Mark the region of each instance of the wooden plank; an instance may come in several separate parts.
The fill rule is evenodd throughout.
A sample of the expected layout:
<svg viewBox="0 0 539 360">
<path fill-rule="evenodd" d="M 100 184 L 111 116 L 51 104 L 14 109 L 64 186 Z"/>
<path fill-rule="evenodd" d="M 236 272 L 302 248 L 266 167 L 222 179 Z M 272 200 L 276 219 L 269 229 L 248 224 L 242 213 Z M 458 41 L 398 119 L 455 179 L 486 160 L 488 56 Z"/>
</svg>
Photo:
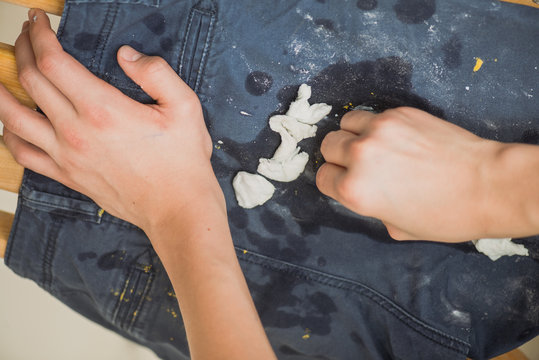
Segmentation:
<svg viewBox="0 0 539 360">
<path fill-rule="evenodd" d="M 36 105 L 19 83 L 17 73 L 17 66 L 15 60 L 14 47 L 8 44 L 0 43 L 0 82 L 23 104 L 31 108 L 35 108 Z"/>
<path fill-rule="evenodd" d="M 516 349 L 508 353 L 504 354 L 492 359 L 493 360 L 528 360 L 528 359 L 520 350 Z"/>
<path fill-rule="evenodd" d="M 18 193 L 20 186 L 22 182 L 23 171 L 23 167 L 17 163 L 15 161 L 9 152 L 4 142 L 2 137 L 0 137 L 0 189 L 8 191 L 15 193 Z"/>
<path fill-rule="evenodd" d="M 64 6 L 65 0 L 0 0 L 2 1 L 28 8 L 36 8 L 43 9 L 45 12 L 56 15 L 61 16 Z"/>
<path fill-rule="evenodd" d="M 518 4 L 539 8 L 539 1 L 535 0 L 501 0 L 501 1 Z"/>
<path fill-rule="evenodd" d="M 10 232 L 14 218 L 14 215 L 6 212 L 0 211 L 0 258 L 4 258 L 5 250 L 6 250 L 7 242 Z"/>
</svg>

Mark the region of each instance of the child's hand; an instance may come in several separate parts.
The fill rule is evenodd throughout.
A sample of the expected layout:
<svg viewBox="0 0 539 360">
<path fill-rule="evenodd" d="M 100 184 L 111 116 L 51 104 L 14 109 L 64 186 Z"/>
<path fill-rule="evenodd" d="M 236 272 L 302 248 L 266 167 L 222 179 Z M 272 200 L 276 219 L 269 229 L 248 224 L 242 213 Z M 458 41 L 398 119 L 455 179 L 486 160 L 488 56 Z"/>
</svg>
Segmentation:
<svg viewBox="0 0 539 360">
<path fill-rule="evenodd" d="M 487 202 L 493 173 L 492 166 L 503 144 L 482 139 L 459 127 L 419 110 L 411 108 L 397 108 L 376 115 L 365 111 L 350 112 L 341 120 L 341 130 L 328 134 L 322 143 L 321 151 L 327 162 L 320 169 L 317 175 L 317 185 L 321 191 L 356 212 L 381 219 L 386 225 L 391 236 L 399 240 L 412 239 L 447 241 L 464 241 L 482 237 L 492 230 L 489 223 Z"/>
<path fill-rule="evenodd" d="M 47 15 L 42 10 L 32 10 L 15 45 L 20 82 L 46 116 L 22 106 L 4 87 L 0 86 L 0 119 L 4 124 L 4 141 L 14 157 L 21 165 L 54 179 L 89 196 L 107 211 L 144 228 L 166 219 L 170 212 L 192 207 L 192 203 L 200 202 L 208 198 L 224 208 L 221 192 L 210 165 L 211 141 L 205 125 L 200 104 L 196 95 L 177 75 L 162 58 L 144 56 L 126 45 L 118 51 L 118 61 L 123 70 L 153 98 L 157 101 L 157 105 L 144 105 L 132 100 L 110 85 L 96 77 L 63 50 L 50 26 Z"/>
</svg>

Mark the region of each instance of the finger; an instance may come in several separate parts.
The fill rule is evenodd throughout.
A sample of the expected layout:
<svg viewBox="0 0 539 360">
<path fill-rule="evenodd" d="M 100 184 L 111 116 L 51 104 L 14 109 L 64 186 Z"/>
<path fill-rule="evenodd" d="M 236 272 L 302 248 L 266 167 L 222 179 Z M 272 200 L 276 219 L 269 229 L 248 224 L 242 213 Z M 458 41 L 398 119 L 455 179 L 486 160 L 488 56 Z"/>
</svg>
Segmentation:
<svg viewBox="0 0 539 360">
<path fill-rule="evenodd" d="M 58 166 L 49 155 L 37 147 L 27 142 L 13 133 L 8 129 L 4 128 L 3 138 L 6 146 L 14 158 L 16 162 L 26 168 L 58 181 L 62 181 L 60 168 Z"/>
<path fill-rule="evenodd" d="M 46 150 L 50 149 L 51 145 L 55 139 L 55 132 L 47 118 L 35 111 L 19 103 L 17 100 L 4 86 L 0 85 L 0 120 L 9 131 L 28 142 L 33 144 L 40 148 Z"/>
<path fill-rule="evenodd" d="M 361 138 L 354 134 L 347 131 L 339 130 L 328 133 L 323 140 L 321 146 L 321 152 L 326 162 L 335 164 L 346 168 L 350 163 L 350 157 L 351 153 L 354 149 L 355 144 L 360 144 Z"/>
<path fill-rule="evenodd" d="M 402 241 L 419 240 L 421 240 L 420 239 L 413 235 L 401 229 L 386 222 L 383 222 L 386 227 L 389 234 L 394 240 Z"/>
<path fill-rule="evenodd" d="M 366 130 L 373 119 L 377 115 L 368 111 L 360 110 L 356 110 L 347 113 L 342 117 L 340 125 L 342 130 L 348 131 L 357 135 L 362 134 Z"/>
<path fill-rule="evenodd" d="M 170 105 L 176 105 L 179 99 L 184 100 L 188 100 L 197 97 L 192 90 L 176 73 L 168 64 L 165 60 L 159 57 L 149 56 L 144 55 L 129 46 L 125 45 L 118 50 L 118 62 L 126 74 L 160 105 L 166 107 Z"/>
<path fill-rule="evenodd" d="M 29 35 L 37 66 L 40 71 L 73 105 L 76 110 L 88 108 L 88 104 L 102 103 L 106 100 L 110 102 L 116 102 L 110 97 L 117 96 L 125 97 L 121 92 L 95 76 L 81 64 L 63 50 L 52 29 L 47 15 L 41 10 L 37 9 L 30 9 L 29 14 L 30 23 L 29 30 Z M 101 91 L 97 91 L 100 89 L 107 89 L 106 95 Z M 106 99 L 102 99 L 105 95 Z"/>
<path fill-rule="evenodd" d="M 341 196 L 342 192 L 341 184 L 346 174 L 346 168 L 336 165 L 328 163 L 324 163 L 319 169 L 316 175 L 316 184 L 319 190 L 324 194 L 340 202 L 346 206 Z"/>
<path fill-rule="evenodd" d="M 60 116 L 66 116 L 70 117 L 74 110 L 71 104 L 59 90 L 46 78 L 41 73 L 37 67 L 34 54 L 30 40 L 28 31 L 29 23 L 25 22 L 23 29 L 15 44 L 15 51 L 19 80 L 25 90 L 41 109 L 46 114 L 53 120 Z"/>
</svg>

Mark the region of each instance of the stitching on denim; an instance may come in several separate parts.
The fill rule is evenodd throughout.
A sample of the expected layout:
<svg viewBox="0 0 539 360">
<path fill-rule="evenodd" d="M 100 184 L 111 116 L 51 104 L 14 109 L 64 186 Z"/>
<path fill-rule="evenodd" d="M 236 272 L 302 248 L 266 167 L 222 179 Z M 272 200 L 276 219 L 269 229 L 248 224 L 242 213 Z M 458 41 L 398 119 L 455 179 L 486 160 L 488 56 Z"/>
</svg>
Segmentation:
<svg viewBox="0 0 539 360">
<path fill-rule="evenodd" d="M 153 258 L 150 247 L 135 258 L 137 259 L 148 252 L 151 260 L 149 265 L 152 266 L 152 269 L 147 272 L 143 268 L 145 265 L 134 260 L 129 266 L 129 270 L 125 279 L 121 294 L 127 294 L 130 287 L 134 290 L 132 294 L 136 296 L 138 288 L 142 286 L 140 283 L 144 286 L 139 299 L 133 311 L 131 311 L 133 302 L 125 303 L 122 296 L 119 296 L 114 307 L 112 315 L 112 321 L 117 324 L 123 329 L 128 332 L 131 332 L 135 325 L 138 319 L 146 302 L 145 299 L 151 288 L 155 275 L 153 269 Z"/>
<path fill-rule="evenodd" d="M 182 71 L 184 67 L 184 63 L 185 51 L 187 46 L 188 38 L 189 33 L 190 35 L 193 20 L 194 14 L 192 9 L 189 15 L 187 26 L 183 42 L 180 59 L 178 69 L 178 74 L 182 75 Z M 188 81 L 187 76 L 184 80 L 184 81 Z"/>
<path fill-rule="evenodd" d="M 148 280 L 147 278 L 146 284 L 141 294 L 140 300 L 137 305 L 135 309 L 134 313 L 138 314 L 133 316 L 132 315 L 130 323 L 128 327 L 128 331 L 131 331 L 134 327 L 141 314 L 146 303 L 145 299 L 150 291 L 152 284 L 153 286 L 153 281 L 155 277 L 155 275 L 153 272 L 148 274 Z"/>
<path fill-rule="evenodd" d="M 184 74 L 184 81 L 194 89 L 192 90 L 196 92 L 199 90 L 203 75 L 206 60 L 211 46 L 211 42 L 213 38 L 213 31 L 216 14 L 216 11 L 198 8 L 198 4 L 191 9 L 189 16 L 185 33 L 177 72 L 181 75 L 186 65 L 185 63 L 187 54 L 186 53 L 187 46 L 193 34 L 193 22 L 196 14 L 202 17 L 209 17 L 210 22 L 206 33 L 204 42 L 200 41 L 199 35 L 197 35 L 197 40 L 195 48 L 191 55 L 194 58 L 197 52 L 196 51 L 199 46 L 203 46 L 202 55 L 198 64 L 194 64 L 194 62 L 191 58 L 189 72 Z M 197 76 L 194 84 L 190 84 L 190 80 L 196 65 Z M 213 0 L 211 4 L 215 7 Z M 202 29 L 202 28 L 198 29 L 199 33 Z"/>
<path fill-rule="evenodd" d="M 98 45 L 92 59 L 92 64 L 95 60 L 96 66 L 95 70 L 99 73 L 103 72 L 102 71 L 102 61 L 107 47 L 110 40 L 111 30 L 114 26 L 116 17 L 120 6 L 116 3 L 111 3 L 113 4 L 108 5 L 104 20 L 103 25 L 99 33 Z"/>
<path fill-rule="evenodd" d="M 150 7 L 160 7 L 160 0 L 145 1 L 141 0 L 66 0 L 66 4 L 109 4 L 114 3 L 125 4 L 142 5 Z"/>
<path fill-rule="evenodd" d="M 268 269 L 282 272 L 302 280 L 314 281 L 324 285 L 339 289 L 355 292 L 368 298 L 395 317 L 409 328 L 415 331 L 438 344 L 453 351 L 466 355 L 471 345 L 464 341 L 441 331 L 431 326 L 416 318 L 405 310 L 381 294 L 367 286 L 352 280 L 321 272 L 282 261 L 249 251 L 245 255 L 242 248 L 236 248 L 240 260 L 253 264 L 261 266 Z M 436 337 L 450 341 L 455 347 L 440 342 Z M 422 329 L 432 333 L 428 334 L 421 331 Z M 339 286 L 335 284 L 336 281 L 342 284 Z M 258 261 L 251 258 L 258 257 Z M 414 323 L 414 326 L 408 322 Z"/>
<path fill-rule="evenodd" d="M 216 18 L 216 12 L 208 12 L 210 15 L 210 23 L 209 23 L 203 50 L 198 69 L 197 77 L 195 82 L 194 91 L 197 92 L 199 91 L 206 66 L 207 57 L 210 51 L 213 38 L 213 31 L 214 25 Z"/>
<path fill-rule="evenodd" d="M 68 206 L 56 203 L 39 200 L 30 199 L 24 196 L 23 201 L 23 205 L 30 208 L 35 210 L 39 210 L 43 207 L 69 211 L 70 212 L 91 216 L 97 216 L 98 206 L 96 205 L 95 211 L 86 210 Z M 33 203 L 36 206 L 32 206 Z"/>
<path fill-rule="evenodd" d="M 53 217 L 52 222 L 51 228 L 47 235 L 47 242 L 45 250 L 43 255 L 42 270 L 43 277 L 41 286 L 45 289 L 49 291 L 51 290 L 53 276 L 52 275 L 52 264 L 53 260 L 56 250 L 56 246 L 59 232 L 63 221 L 59 218 Z"/>
</svg>

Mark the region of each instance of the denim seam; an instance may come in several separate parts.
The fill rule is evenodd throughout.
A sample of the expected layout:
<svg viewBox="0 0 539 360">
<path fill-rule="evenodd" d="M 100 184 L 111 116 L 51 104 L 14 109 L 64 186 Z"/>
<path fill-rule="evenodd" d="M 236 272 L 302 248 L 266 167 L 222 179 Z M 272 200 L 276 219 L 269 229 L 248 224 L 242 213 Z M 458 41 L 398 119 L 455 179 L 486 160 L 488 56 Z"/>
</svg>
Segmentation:
<svg viewBox="0 0 539 360">
<path fill-rule="evenodd" d="M 453 351 L 466 355 L 471 345 L 462 340 L 456 338 L 430 326 L 415 317 L 383 295 L 365 285 L 352 280 L 329 274 L 292 264 L 249 251 L 245 255 L 243 249 L 237 248 L 240 260 L 260 266 L 272 270 L 276 270 L 293 276 L 298 279 L 314 281 L 324 285 L 339 289 L 355 292 L 368 298 L 395 317 L 409 328 L 415 331 L 438 344 Z M 440 340 L 448 340 L 456 345 L 455 347 L 440 342 Z M 288 269 L 278 268 L 277 263 L 286 268 Z M 249 257 L 257 257 L 259 260 L 250 259 Z M 339 282 L 343 285 L 335 285 L 335 281 Z M 428 334 L 423 331 L 431 332 L 433 334 Z"/>
<path fill-rule="evenodd" d="M 160 4 L 160 0 L 155 0 L 151 1 L 151 3 L 140 0 L 132 1 L 134 0 L 67 0 L 65 4 L 116 4 L 116 3 L 120 4 L 141 5 L 158 8 Z"/>
<path fill-rule="evenodd" d="M 83 215 L 93 216 L 97 216 L 98 207 L 96 205 L 96 211 L 87 211 L 80 209 L 75 209 L 75 208 L 50 202 L 39 200 L 30 199 L 26 197 L 22 198 L 23 205 L 29 208 L 36 210 L 40 210 L 42 208 L 38 205 L 41 205 L 45 207 L 49 207 L 55 209 L 64 210 L 75 213 Z M 37 206 L 32 206 L 33 203 Z"/>
<path fill-rule="evenodd" d="M 210 21 L 202 54 L 198 71 L 197 79 L 196 79 L 194 91 L 198 93 L 201 85 L 203 76 L 206 66 L 207 57 L 210 51 L 213 37 L 213 31 L 215 20 L 215 12 L 209 12 L 210 16 Z"/>
<path fill-rule="evenodd" d="M 154 279 L 154 272 L 147 272 L 140 268 L 143 264 L 137 263 L 131 265 L 126 277 L 125 276 L 124 285 L 122 290 L 122 294 L 128 293 L 130 283 L 133 281 L 134 274 L 140 274 L 133 287 L 133 294 L 137 293 L 141 279 L 144 283 L 144 287 L 141 293 L 140 298 L 133 311 L 130 311 L 131 303 L 125 305 L 122 297 L 120 296 L 115 304 L 112 316 L 112 321 L 117 324 L 126 331 L 131 332 L 143 309 L 146 297 L 150 289 Z M 126 313 L 122 317 L 122 309 L 126 309 Z M 146 279 L 144 279 L 144 275 L 148 275 Z M 129 314 L 133 314 L 130 317 Z"/>
<path fill-rule="evenodd" d="M 47 242 L 45 250 L 43 255 L 42 270 L 43 277 L 41 286 L 48 291 L 50 291 L 52 286 L 52 268 L 53 260 L 56 250 L 56 245 L 59 231 L 62 224 L 62 220 L 53 216 L 51 227 L 47 235 Z"/>
<path fill-rule="evenodd" d="M 210 16 L 210 24 L 207 33 L 205 37 L 203 53 L 197 68 L 198 74 L 194 84 L 189 84 L 192 72 L 194 71 L 192 65 L 188 75 L 186 72 L 184 81 L 189 85 L 193 85 L 193 91 L 197 92 L 198 89 L 202 80 L 202 73 L 205 68 L 205 64 L 206 58 L 209 51 L 212 37 L 213 26 L 215 19 L 215 11 L 210 11 L 206 9 L 200 9 L 194 6 L 190 12 L 187 26 L 182 47 L 178 69 L 177 73 L 181 75 L 183 68 L 187 65 L 185 64 L 186 58 L 186 51 L 188 43 L 192 35 L 193 21 L 196 13 L 198 13 L 202 16 Z M 200 42 L 197 37 L 197 47 L 199 46 Z M 196 56 L 196 47 L 192 55 Z"/>
<path fill-rule="evenodd" d="M 97 43 L 96 49 L 92 58 L 91 63 L 97 73 L 101 74 L 102 59 L 104 55 L 104 51 L 108 43 L 110 38 L 111 30 L 115 22 L 115 19 L 118 12 L 118 4 L 114 3 L 109 3 L 107 7 L 102 28 L 99 32 L 99 39 Z"/>
</svg>

